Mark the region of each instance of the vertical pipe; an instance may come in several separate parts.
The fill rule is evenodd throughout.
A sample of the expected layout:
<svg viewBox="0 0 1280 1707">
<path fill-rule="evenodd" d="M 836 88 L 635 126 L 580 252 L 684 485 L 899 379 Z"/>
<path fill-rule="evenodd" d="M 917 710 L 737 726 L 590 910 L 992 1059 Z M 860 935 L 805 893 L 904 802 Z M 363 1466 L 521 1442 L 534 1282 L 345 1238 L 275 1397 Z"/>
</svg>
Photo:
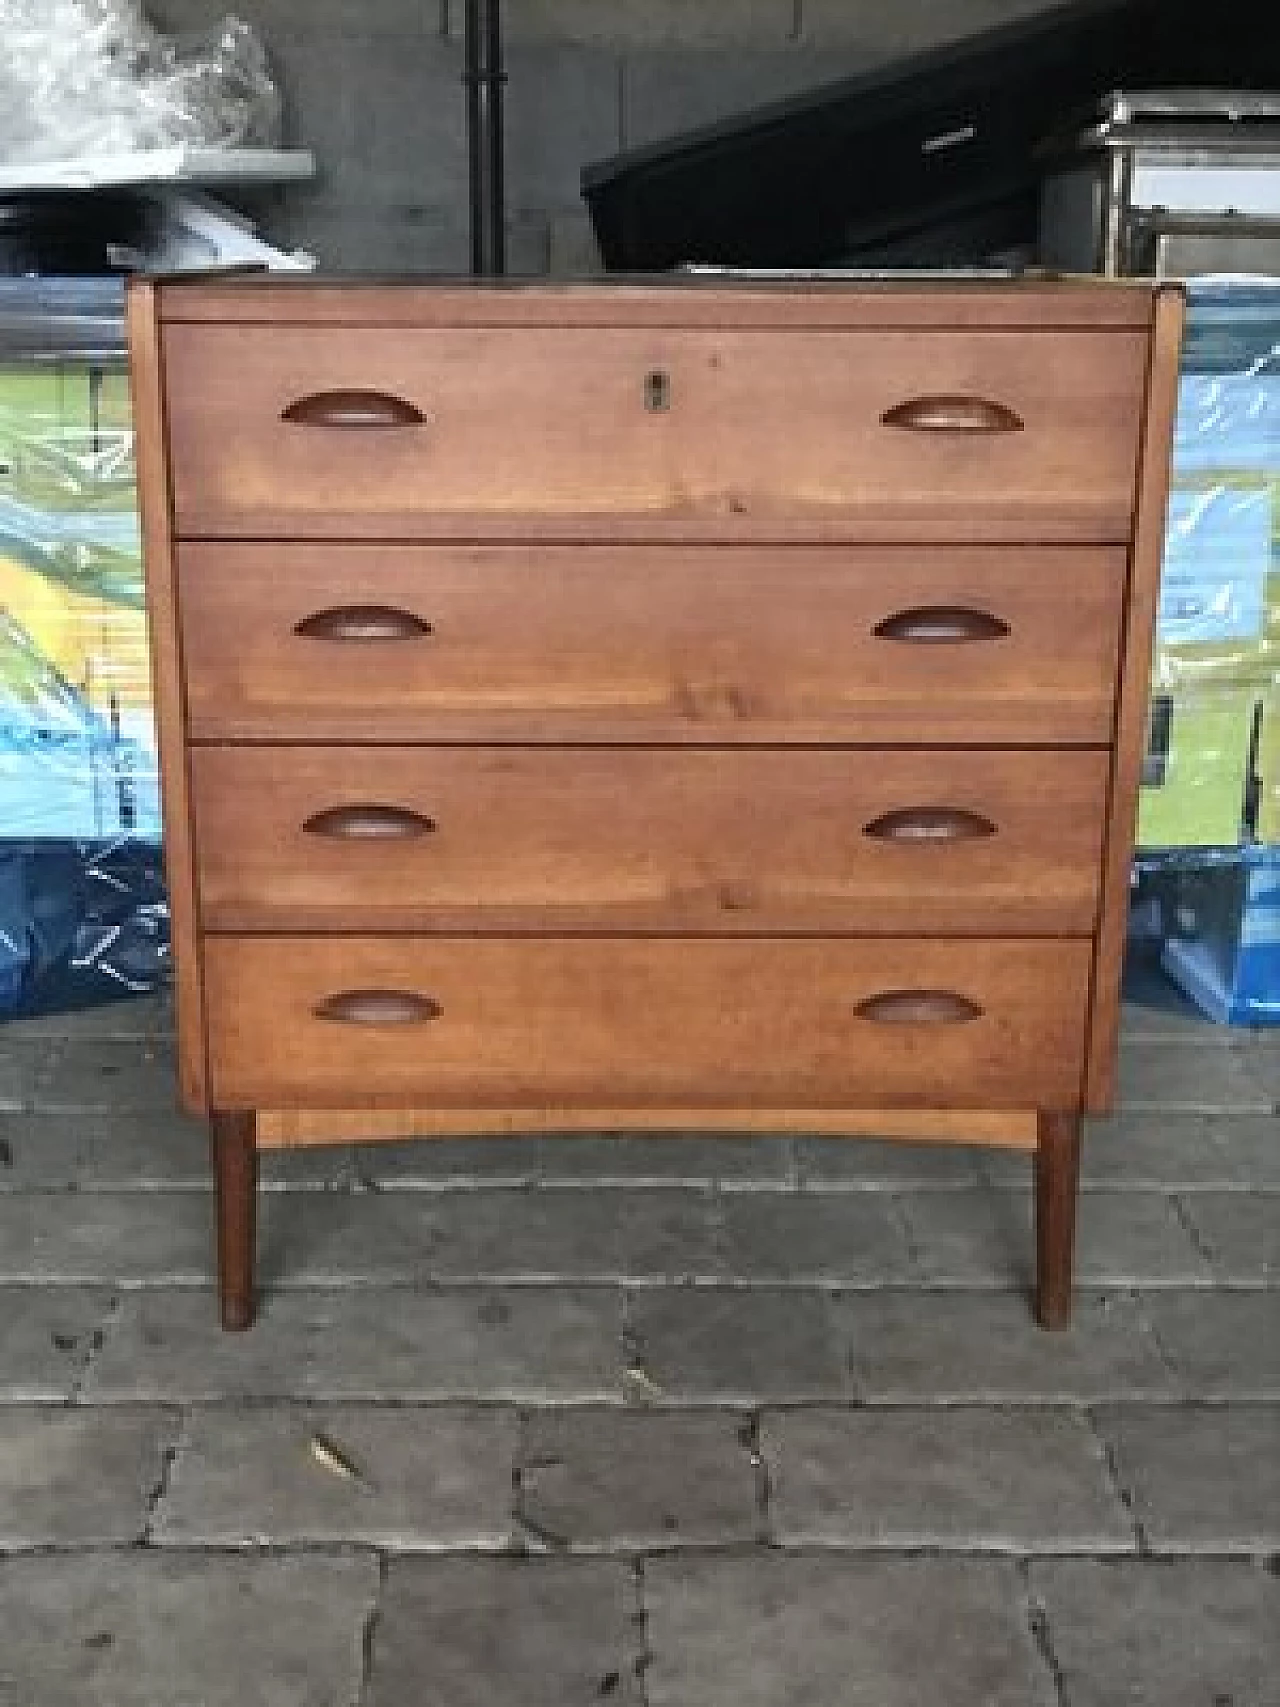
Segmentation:
<svg viewBox="0 0 1280 1707">
<path fill-rule="evenodd" d="M 506 272 L 503 116 L 503 90 L 505 75 L 502 60 L 502 33 L 500 0 L 465 0 L 464 27 L 464 78 L 467 100 L 471 258 L 472 273 L 483 277 Z"/>
</svg>

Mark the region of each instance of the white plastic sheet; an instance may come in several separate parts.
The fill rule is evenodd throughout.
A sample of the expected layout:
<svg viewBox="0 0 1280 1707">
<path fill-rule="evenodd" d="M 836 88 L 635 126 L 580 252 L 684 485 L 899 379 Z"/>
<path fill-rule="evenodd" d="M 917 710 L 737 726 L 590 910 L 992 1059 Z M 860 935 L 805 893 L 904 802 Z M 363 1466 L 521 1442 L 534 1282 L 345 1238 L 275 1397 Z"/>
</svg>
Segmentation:
<svg viewBox="0 0 1280 1707">
<path fill-rule="evenodd" d="M 152 27 L 137 0 L 0 0 L 0 162 L 10 165 L 161 149 L 180 144 L 221 147 L 275 147 L 280 136 L 280 100 L 261 42 L 249 25 L 231 15 L 200 37 L 170 37 Z"/>
</svg>

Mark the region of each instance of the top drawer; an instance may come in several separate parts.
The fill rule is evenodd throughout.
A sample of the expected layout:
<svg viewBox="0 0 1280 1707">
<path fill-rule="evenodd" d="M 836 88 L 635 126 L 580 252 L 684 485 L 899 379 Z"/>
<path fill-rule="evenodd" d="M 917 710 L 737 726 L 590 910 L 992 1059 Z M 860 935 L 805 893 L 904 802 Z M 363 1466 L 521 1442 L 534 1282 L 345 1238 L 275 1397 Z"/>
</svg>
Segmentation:
<svg viewBox="0 0 1280 1707">
<path fill-rule="evenodd" d="M 176 526 L 185 537 L 517 537 L 527 532 L 648 537 L 818 537 L 849 529 L 871 537 L 1124 540 L 1131 522 L 1147 340 L 1136 331 L 859 331 L 557 326 L 412 328 L 170 324 L 164 343 Z"/>
</svg>

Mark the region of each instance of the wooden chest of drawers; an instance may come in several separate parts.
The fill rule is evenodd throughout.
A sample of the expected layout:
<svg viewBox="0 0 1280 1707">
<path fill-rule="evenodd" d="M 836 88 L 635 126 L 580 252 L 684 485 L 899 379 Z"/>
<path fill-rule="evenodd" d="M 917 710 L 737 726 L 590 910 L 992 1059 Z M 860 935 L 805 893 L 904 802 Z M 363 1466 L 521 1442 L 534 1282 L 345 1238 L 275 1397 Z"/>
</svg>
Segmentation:
<svg viewBox="0 0 1280 1707">
<path fill-rule="evenodd" d="M 783 1130 L 981 1141 L 1035 1152 L 1040 1321 L 1068 1320 L 1080 1117 L 1112 1097 L 1120 967 L 1182 321 L 1177 291 L 1085 283 L 770 286 L 743 282 L 502 288 L 209 279 L 132 285 L 130 317 L 185 1102 L 212 1120 L 223 1323 L 251 1321 L 256 1150 L 265 1144 L 422 1133 L 624 1129 Z"/>
</svg>

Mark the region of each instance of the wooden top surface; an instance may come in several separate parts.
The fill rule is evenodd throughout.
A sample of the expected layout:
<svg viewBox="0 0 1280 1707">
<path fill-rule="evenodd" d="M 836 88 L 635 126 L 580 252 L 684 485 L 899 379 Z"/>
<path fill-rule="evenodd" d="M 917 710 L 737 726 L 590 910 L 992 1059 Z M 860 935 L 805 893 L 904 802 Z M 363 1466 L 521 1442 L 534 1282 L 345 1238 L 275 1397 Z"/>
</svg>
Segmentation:
<svg viewBox="0 0 1280 1707">
<path fill-rule="evenodd" d="M 783 278 L 757 275 L 675 274 L 639 279 L 613 278 L 574 282 L 451 279 L 387 281 L 246 272 L 178 276 L 138 282 L 156 287 L 160 316 L 166 321 L 288 324 L 533 326 L 555 324 L 707 327 L 956 328 L 1138 328 L 1150 325 L 1155 295 L 1181 287 L 1142 281 L 1046 276 L 851 276 Z"/>
</svg>

